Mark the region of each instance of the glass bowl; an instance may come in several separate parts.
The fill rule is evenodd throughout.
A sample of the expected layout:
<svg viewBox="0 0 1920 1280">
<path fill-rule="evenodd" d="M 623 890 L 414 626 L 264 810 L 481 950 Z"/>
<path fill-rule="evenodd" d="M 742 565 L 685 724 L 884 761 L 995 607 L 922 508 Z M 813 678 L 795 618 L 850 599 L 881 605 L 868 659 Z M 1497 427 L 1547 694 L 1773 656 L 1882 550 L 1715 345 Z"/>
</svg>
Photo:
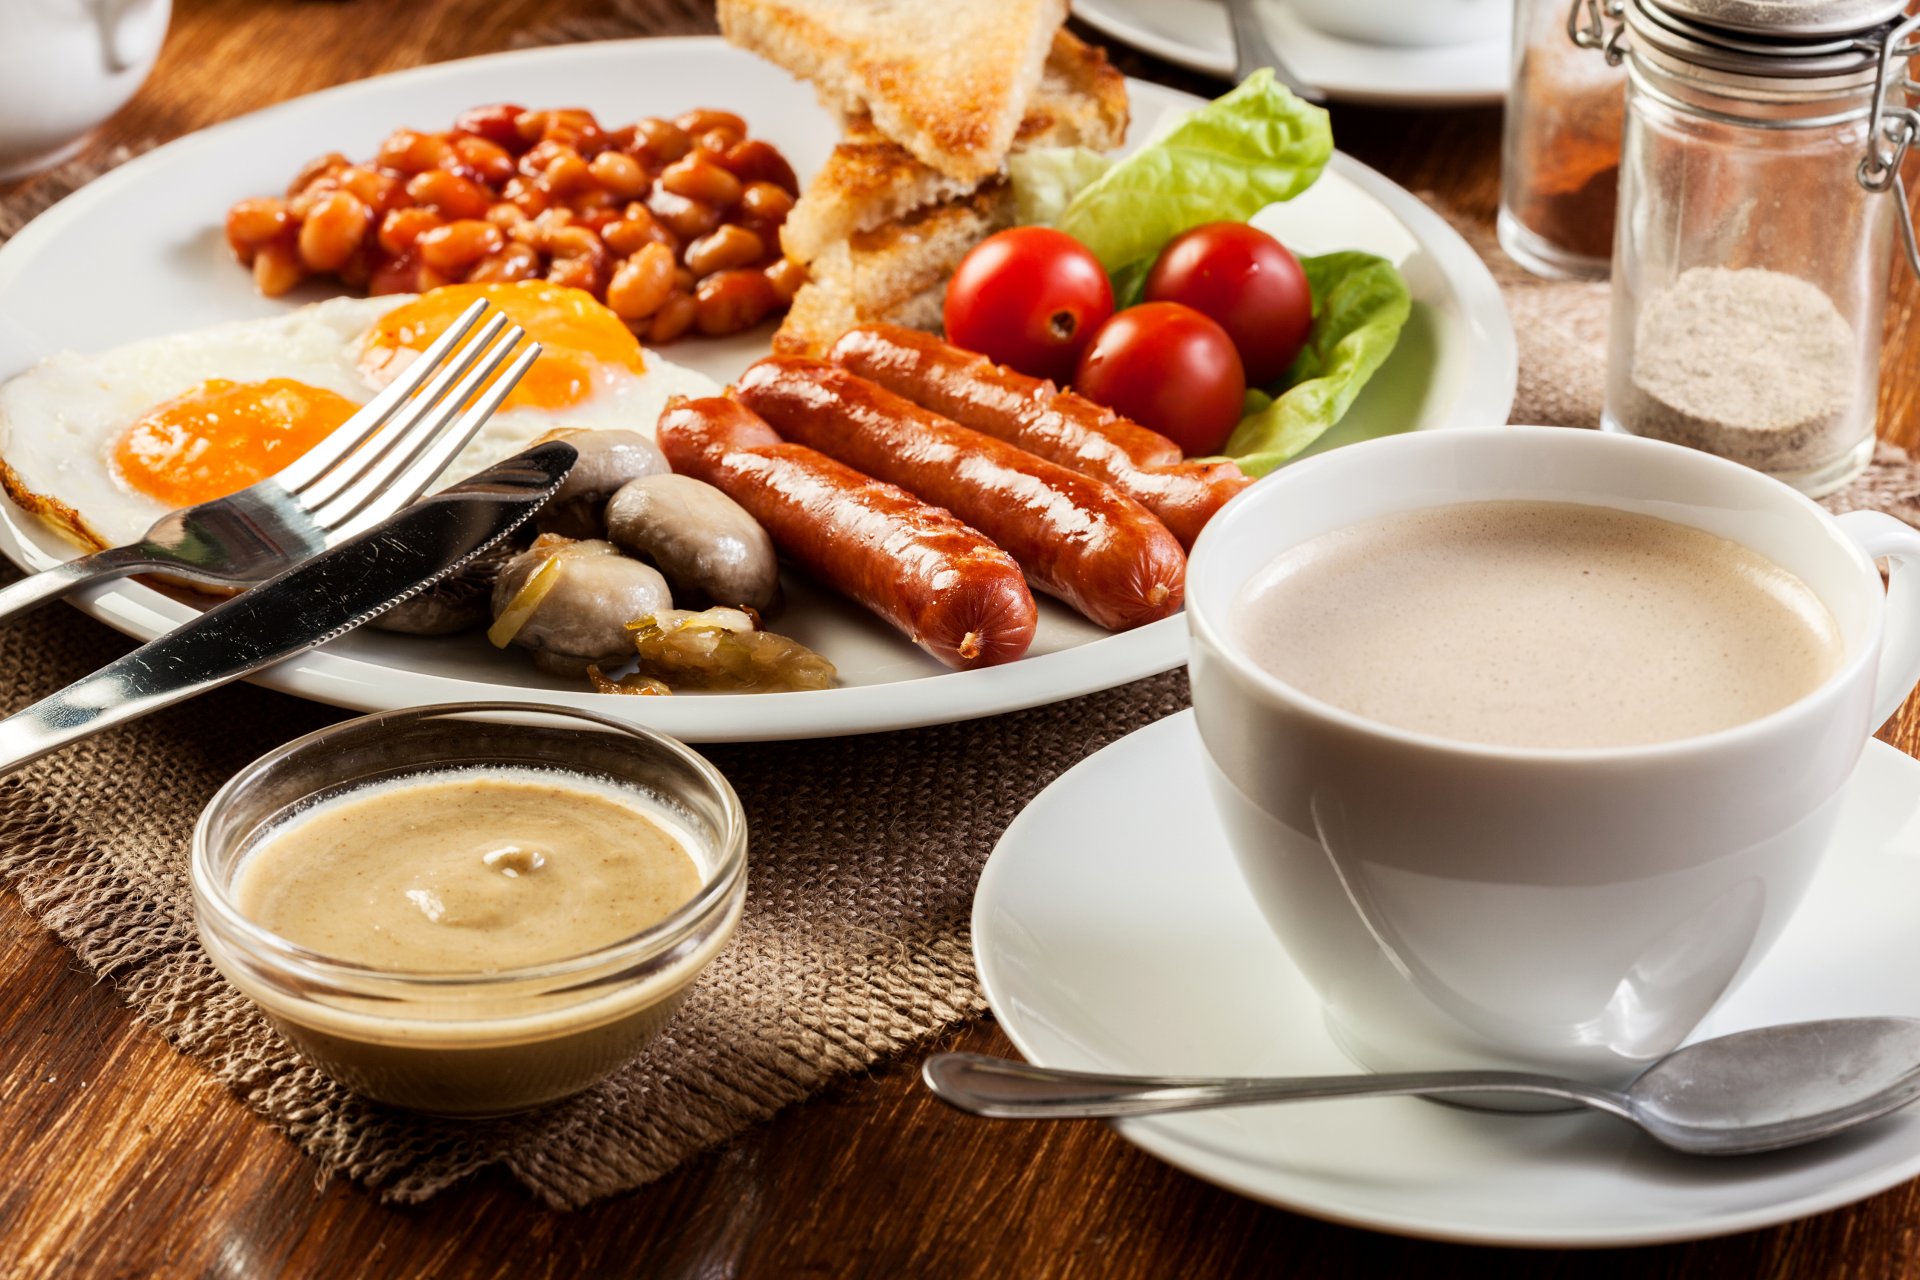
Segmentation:
<svg viewBox="0 0 1920 1280">
<path fill-rule="evenodd" d="M 210 800 L 195 828 L 190 872 L 200 936 L 216 968 L 320 1068 L 355 1092 L 398 1106 L 444 1115 L 496 1115 L 531 1109 L 581 1091 L 628 1060 L 665 1025 L 693 981 L 728 941 L 739 920 L 745 892 L 747 831 L 739 799 L 722 774 L 689 747 L 660 733 L 585 712 L 499 703 L 466 703 L 425 707 L 356 718 L 295 740 L 247 765 Z M 700 865 L 703 883 L 697 895 L 659 923 L 609 946 L 535 965 L 485 972 L 414 972 L 377 969 L 306 950 L 244 917 L 231 892 L 235 873 L 255 839 L 276 822 L 355 787 L 411 774 L 470 767 L 545 769 L 600 777 L 643 792 L 696 838 L 688 851 Z"/>
</svg>

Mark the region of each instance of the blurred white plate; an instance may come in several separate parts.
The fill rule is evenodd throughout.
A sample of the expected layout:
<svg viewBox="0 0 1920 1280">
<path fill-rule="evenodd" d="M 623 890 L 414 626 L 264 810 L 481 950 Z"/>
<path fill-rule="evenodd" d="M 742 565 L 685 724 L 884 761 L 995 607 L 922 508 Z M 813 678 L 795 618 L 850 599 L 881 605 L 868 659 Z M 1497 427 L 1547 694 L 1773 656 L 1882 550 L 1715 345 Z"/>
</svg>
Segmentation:
<svg viewBox="0 0 1920 1280">
<path fill-rule="evenodd" d="M 230 256 L 221 229 L 227 205 L 246 195 L 278 191 L 305 158 L 331 150 L 367 156 L 394 126 L 443 128 L 464 108 L 496 100 L 583 106 L 614 122 L 712 104 L 738 111 L 807 175 L 823 161 L 839 131 L 805 84 L 713 38 L 541 48 L 426 67 L 320 92 L 196 133 L 120 167 L 54 207 L 0 249 L 0 379 L 60 349 L 90 350 L 236 318 L 269 315 L 320 294 L 262 299 Z M 842 685 L 820 692 L 639 698 L 598 695 L 536 672 L 521 652 L 497 652 L 477 634 L 423 640 L 364 629 L 263 673 L 262 685 L 362 711 L 478 698 L 569 705 L 621 715 L 692 741 L 765 740 L 860 733 L 961 720 L 1062 700 L 1171 669 L 1186 661 L 1185 625 L 1179 617 L 1113 636 L 1048 600 L 1030 656 L 999 668 L 951 673 L 859 608 L 801 581 L 788 581 L 790 603 L 775 625 L 836 662 Z M 1303 252 L 1362 247 L 1398 261 L 1418 302 L 1404 340 L 1334 434 L 1341 441 L 1403 429 L 1503 423 L 1511 407 L 1517 368 L 1512 328 L 1497 287 L 1467 243 L 1408 192 L 1343 156 L 1310 192 L 1258 219 Z M 123 581 L 78 596 L 81 609 L 130 635 L 147 640 L 191 616 L 193 606 L 137 583 Z M 684 340 L 661 353 L 725 382 L 766 351 L 772 326 L 728 340 Z M 10 504 L 0 504 L 0 553 L 32 570 L 71 556 L 73 549 Z M 1133 82 L 1134 137 L 1194 98 Z"/>
<path fill-rule="evenodd" d="M 1252 902 L 1219 827 L 1200 767 L 1201 743 L 1190 711 L 1143 728 L 1082 762 L 1045 789 L 1010 826 L 983 870 L 971 927 L 977 970 L 995 1014 L 1022 1055 L 1045 1066 L 1126 1073 L 1233 1076 L 1345 1074 L 1359 1070 L 1333 1043 L 1314 995 Z M 1492 1114 L 1404 1097 L 1259 1106 L 1119 1122 L 1122 1136 L 1178 1168 L 1255 1199 L 1348 1225 L 1442 1240 L 1550 1248 L 1652 1244 L 1756 1229 L 1845 1205 L 1920 1175 L 1920 1109 L 1910 1109 L 1825 1143 L 1744 1158 L 1698 1158 L 1669 1151 L 1621 1121 L 1594 1113 Z M 1849 783 L 1838 833 L 1805 901 L 1771 952 L 1694 1034 L 1698 1040 L 1773 1023 L 1848 1016 L 1920 1016 L 1920 939 L 1911 908 L 1920 887 L 1920 762 L 1874 740 Z"/>
<path fill-rule="evenodd" d="M 1282 0 L 1258 0 L 1258 12 L 1275 47 L 1295 73 L 1336 100 L 1390 106 L 1489 104 L 1504 100 L 1510 79 L 1511 37 L 1451 46 L 1394 46 L 1368 43 L 1322 32 L 1301 21 Z M 1073 0 L 1073 13 L 1107 35 L 1176 64 L 1219 77 L 1231 76 L 1235 62 L 1225 6 L 1218 0 Z M 1410 4 L 1425 4 L 1433 0 L 1406 0 Z"/>
</svg>

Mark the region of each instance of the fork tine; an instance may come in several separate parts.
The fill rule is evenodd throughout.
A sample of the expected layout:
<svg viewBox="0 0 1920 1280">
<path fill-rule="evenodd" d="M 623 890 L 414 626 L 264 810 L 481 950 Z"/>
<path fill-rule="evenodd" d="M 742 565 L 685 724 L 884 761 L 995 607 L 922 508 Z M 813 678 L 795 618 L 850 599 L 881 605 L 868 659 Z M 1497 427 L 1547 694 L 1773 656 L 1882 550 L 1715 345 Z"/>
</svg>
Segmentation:
<svg viewBox="0 0 1920 1280">
<path fill-rule="evenodd" d="M 310 484 L 295 491 L 297 498 L 311 510 L 325 505 L 360 476 L 396 449 L 410 448 L 409 441 L 415 430 L 434 431 L 435 410 L 451 384 L 473 366 L 510 322 L 503 314 L 495 314 L 455 354 L 367 445 L 353 452 Z M 515 326 L 511 333 L 516 339 L 522 331 Z"/>
<path fill-rule="evenodd" d="M 314 480 L 355 449 L 385 423 L 408 396 L 427 379 L 489 307 L 485 299 L 479 299 L 457 318 L 447 331 L 391 383 L 323 441 L 276 474 L 275 479 L 289 491 L 298 490 Z"/>
<path fill-rule="evenodd" d="M 383 518 L 416 498 L 479 429 L 540 353 L 540 346 L 534 342 L 503 378 L 487 389 L 485 398 L 462 415 L 461 408 L 507 360 L 524 333 L 516 326 L 489 354 L 487 359 L 442 400 L 426 423 L 411 433 L 404 448 L 394 448 L 344 491 L 313 514 L 316 523 L 341 537 L 351 521 L 354 531 Z M 411 489 L 398 488 L 402 475 Z"/>
<path fill-rule="evenodd" d="M 541 354 L 542 347 L 534 341 L 455 425 L 441 433 L 424 453 L 411 463 L 365 507 L 328 533 L 329 545 L 358 534 L 418 498 L 449 465 L 476 434 Z"/>
</svg>

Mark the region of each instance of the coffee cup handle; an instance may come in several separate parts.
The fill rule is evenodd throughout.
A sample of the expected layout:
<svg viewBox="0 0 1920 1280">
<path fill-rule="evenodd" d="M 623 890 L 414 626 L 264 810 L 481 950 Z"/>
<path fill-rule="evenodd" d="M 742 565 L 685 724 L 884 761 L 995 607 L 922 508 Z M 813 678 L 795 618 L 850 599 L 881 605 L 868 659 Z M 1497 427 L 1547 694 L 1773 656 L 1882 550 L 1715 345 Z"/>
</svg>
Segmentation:
<svg viewBox="0 0 1920 1280">
<path fill-rule="evenodd" d="M 1920 679 L 1920 532 L 1899 519 L 1877 511 L 1852 511 L 1836 517 L 1843 532 L 1872 560 L 1885 558 L 1891 562 L 1880 663 L 1873 712 L 1874 727 L 1882 725 L 1899 710 Z"/>
</svg>

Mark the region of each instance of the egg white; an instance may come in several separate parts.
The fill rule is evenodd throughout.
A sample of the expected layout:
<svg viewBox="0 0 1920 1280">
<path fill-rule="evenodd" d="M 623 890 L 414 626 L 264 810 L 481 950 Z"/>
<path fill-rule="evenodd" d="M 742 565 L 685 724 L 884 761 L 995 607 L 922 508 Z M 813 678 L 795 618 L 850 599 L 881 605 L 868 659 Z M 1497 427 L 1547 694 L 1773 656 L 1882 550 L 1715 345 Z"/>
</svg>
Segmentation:
<svg viewBox="0 0 1920 1280">
<path fill-rule="evenodd" d="M 95 354 L 61 353 L 0 384 L 0 459 L 7 492 L 17 502 L 85 545 L 100 547 L 136 541 L 169 507 L 123 483 L 111 462 L 112 449 L 129 424 L 154 408 L 214 378 L 247 383 L 285 377 L 364 404 L 378 390 L 358 368 L 363 335 L 382 315 L 415 299 L 413 294 L 372 298 L 334 298 L 264 319 L 237 321 L 132 343 Z M 560 427 L 621 428 L 650 435 L 670 395 L 713 395 L 718 389 L 711 379 L 646 351 L 643 373 L 608 366 L 596 370 L 592 391 L 580 404 L 558 410 L 515 405 L 497 412 L 448 468 L 440 483 L 450 483 L 518 452 L 547 431 Z"/>
</svg>

